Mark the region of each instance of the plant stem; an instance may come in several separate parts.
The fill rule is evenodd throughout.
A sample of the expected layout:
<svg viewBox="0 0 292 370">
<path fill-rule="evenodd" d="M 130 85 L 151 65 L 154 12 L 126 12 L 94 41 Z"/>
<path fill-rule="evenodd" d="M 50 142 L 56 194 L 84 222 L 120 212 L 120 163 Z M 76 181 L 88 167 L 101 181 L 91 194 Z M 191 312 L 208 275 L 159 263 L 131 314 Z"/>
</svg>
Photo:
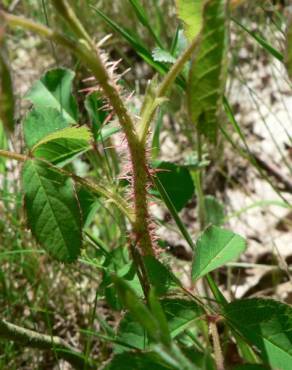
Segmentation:
<svg viewBox="0 0 292 370">
<path fill-rule="evenodd" d="M 214 352 L 216 366 L 217 370 L 224 370 L 224 360 L 221 348 L 219 335 L 218 332 L 216 322 L 215 322 L 212 320 L 210 320 L 209 325 L 210 333 L 212 337 Z"/>
<path fill-rule="evenodd" d="M 12 152 L 5 150 L 0 149 L 0 156 L 5 158 L 19 161 L 23 162 L 30 159 L 28 156 L 13 152 Z"/>
<path fill-rule="evenodd" d="M 202 174 L 203 169 L 198 169 L 195 173 L 195 183 L 198 201 L 199 219 L 201 231 L 202 230 L 206 227 L 206 213 L 205 200 L 203 188 L 203 172 Z M 197 131 L 197 153 L 198 161 L 201 162 L 202 160 L 202 140 L 201 135 L 199 131 Z"/>
<path fill-rule="evenodd" d="M 109 101 L 115 112 L 126 138 L 130 154 L 130 160 L 132 165 L 133 177 L 132 183 L 134 195 L 134 203 L 135 219 L 133 223 L 133 232 L 137 243 L 143 255 L 154 255 L 152 240 L 149 225 L 148 198 L 147 189 L 148 180 L 146 150 L 145 145 L 141 144 L 138 138 L 132 118 L 124 104 L 116 84 L 110 77 L 98 50 L 95 47 L 92 42 L 88 43 L 88 37 L 74 42 L 68 39 L 58 32 L 53 31 L 46 27 L 20 17 L 1 12 L 3 18 L 11 26 L 19 26 L 37 33 L 66 47 L 78 57 L 91 71 L 98 82 Z M 64 13 L 64 7 L 69 8 L 68 3 L 61 0 L 63 6 L 56 6 L 59 11 L 63 10 L 62 15 L 72 30 L 80 39 L 81 33 L 86 32 L 80 29 L 80 25 L 75 24 L 77 17 L 72 15 L 73 11 L 70 7 L 70 17 L 68 17 L 69 10 Z"/>
<path fill-rule="evenodd" d="M 97 369 L 94 365 L 91 360 L 87 360 L 82 354 L 81 352 L 77 351 L 61 338 L 60 337 L 42 334 L 13 324 L 1 319 L 0 320 L 0 337 L 9 340 L 20 343 L 25 346 L 45 350 L 47 349 L 55 351 L 59 357 L 69 362 L 74 368 L 79 369 L 84 369 L 85 366 L 88 369 Z"/>
<path fill-rule="evenodd" d="M 182 70 L 186 62 L 191 58 L 197 47 L 201 38 L 201 34 L 198 34 L 190 44 L 185 50 L 176 62 L 168 72 L 159 86 L 157 90 L 157 97 L 161 97 L 165 96 L 168 90 L 175 80 L 176 78 Z"/>
<path fill-rule="evenodd" d="M 140 141 L 144 143 L 147 139 L 149 127 L 156 111 L 159 105 L 159 99 L 161 100 L 165 95 L 166 97 L 167 92 L 172 85 L 179 74 L 182 70 L 186 62 L 190 59 L 192 55 L 195 51 L 201 37 L 200 33 L 192 42 L 183 53 L 172 67 L 168 72 L 156 90 L 155 97 L 152 98 L 152 102 L 147 108 L 142 116 L 140 125 L 139 132 Z"/>
</svg>

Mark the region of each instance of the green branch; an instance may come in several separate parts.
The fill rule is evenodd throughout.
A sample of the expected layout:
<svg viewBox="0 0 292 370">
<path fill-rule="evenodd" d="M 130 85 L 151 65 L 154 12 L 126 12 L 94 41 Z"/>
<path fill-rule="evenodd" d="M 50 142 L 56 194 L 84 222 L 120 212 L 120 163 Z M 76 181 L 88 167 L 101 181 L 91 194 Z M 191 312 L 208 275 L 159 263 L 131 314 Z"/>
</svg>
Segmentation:
<svg viewBox="0 0 292 370">
<path fill-rule="evenodd" d="M 145 142 L 147 138 L 150 125 L 156 111 L 159 105 L 165 100 L 165 96 L 179 74 L 182 70 L 185 64 L 191 57 L 196 50 L 198 44 L 201 36 L 199 34 L 186 49 L 176 62 L 168 72 L 158 87 L 157 87 L 155 95 L 147 105 L 145 109 L 141 118 L 140 126 L 139 131 L 139 137 L 141 142 Z"/>
<path fill-rule="evenodd" d="M 15 325 L 4 320 L 0 319 L 0 338 L 2 338 L 16 342 L 28 347 L 33 348 L 44 350 L 50 350 L 55 352 L 58 357 L 65 360 L 70 363 L 73 367 L 80 370 L 85 368 L 89 370 L 92 369 L 96 369 L 96 364 L 95 367 L 91 360 L 86 359 L 83 354 L 72 347 L 65 341 L 60 337 L 43 334 Z"/>
</svg>

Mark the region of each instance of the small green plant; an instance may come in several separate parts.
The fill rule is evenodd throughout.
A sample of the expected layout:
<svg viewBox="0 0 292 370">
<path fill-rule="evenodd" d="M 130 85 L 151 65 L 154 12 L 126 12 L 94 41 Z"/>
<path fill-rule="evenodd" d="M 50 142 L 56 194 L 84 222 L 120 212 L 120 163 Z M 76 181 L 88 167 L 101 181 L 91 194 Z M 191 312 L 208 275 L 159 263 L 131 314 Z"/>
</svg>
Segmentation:
<svg viewBox="0 0 292 370">
<path fill-rule="evenodd" d="M 6 160 L 15 160 L 22 163 L 20 177 L 27 224 L 37 242 L 53 259 L 65 264 L 80 261 L 102 271 L 100 290 L 113 311 L 123 310 L 123 315 L 117 330 L 104 321 L 99 332 L 86 331 L 89 336 L 98 336 L 101 340 L 112 344 L 113 354 L 105 359 L 92 356 L 87 346 L 83 352 L 73 348 L 60 338 L 43 334 L 17 326 L 0 317 L 0 337 L 30 347 L 53 350 L 57 358 L 65 359 L 78 369 L 130 370 L 135 369 L 186 369 L 277 369 L 290 370 L 292 362 L 292 310 L 290 306 L 270 299 L 244 299 L 228 302 L 214 280 L 213 271 L 236 259 L 245 251 L 246 243 L 241 236 L 221 227 L 224 217 L 224 206 L 212 196 L 203 194 L 203 179 L 206 168 L 206 154 L 211 157 L 213 148 L 220 145 L 220 131 L 226 74 L 229 31 L 229 2 L 224 0 L 207 0 L 203 1 L 177 0 L 177 13 L 184 26 L 185 36 L 177 31 L 169 48 L 164 47 L 165 42 L 153 28 L 142 3 L 138 0 L 129 2 L 138 18 L 155 42 L 156 49 L 152 54 L 136 35 L 118 25 L 99 9 L 94 9 L 110 26 L 121 34 L 159 75 L 149 82 L 139 114 L 135 112 L 119 77 L 101 46 L 97 46 L 66 0 L 52 0 L 53 7 L 66 24 L 70 37 L 57 30 L 2 11 L 1 16 L 5 29 L 20 27 L 38 34 L 73 54 L 95 79 L 95 85 L 79 104 L 73 92 L 75 73 L 67 68 L 56 68 L 48 71 L 30 88 L 25 97 L 32 105 L 22 122 L 25 150 L 21 153 L 1 148 L 0 156 Z M 160 257 L 160 246 L 155 237 L 154 217 L 148 209 L 151 196 L 164 202 L 182 235 L 193 251 L 192 278 L 194 284 L 201 278 L 204 282 L 205 295 L 186 289 L 182 281 Z M 184 94 L 187 105 L 189 132 L 194 155 L 184 166 L 156 160 L 159 141 L 159 116 L 172 96 L 173 88 Z M 1 40 L 1 95 L 0 116 L 7 138 L 11 137 L 15 129 L 13 91 L 4 44 L 4 31 Z M 197 197 L 201 232 L 196 240 L 190 235 L 179 214 L 195 193 Z M 119 229 L 105 237 L 107 243 L 91 234 L 90 226 L 96 214 L 102 230 L 103 223 L 108 223 L 108 229 L 115 227 Z M 76 159 L 84 156 L 93 169 L 88 177 L 77 172 Z M 227 358 L 228 346 L 236 344 L 239 360 L 234 368 Z M 118 135 L 126 142 L 126 164 L 119 160 Z M 110 219 L 106 210 L 110 209 L 114 216 Z M 88 239 L 94 247 L 94 253 L 88 246 Z M 110 123 L 116 118 L 119 125 Z M 111 225 L 113 218 L 117 225 Z"/>
</svg>

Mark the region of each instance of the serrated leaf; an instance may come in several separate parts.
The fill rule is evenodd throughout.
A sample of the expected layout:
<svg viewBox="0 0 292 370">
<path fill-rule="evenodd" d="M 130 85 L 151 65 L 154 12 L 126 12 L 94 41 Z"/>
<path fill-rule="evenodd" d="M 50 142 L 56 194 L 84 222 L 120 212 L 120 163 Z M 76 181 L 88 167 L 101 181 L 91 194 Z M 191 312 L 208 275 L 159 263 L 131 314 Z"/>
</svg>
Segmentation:
<svg viewBox="0 0 292 370">
<path fill-rule="evenodd" d="M 206 221 L 206 225 L 212 225 L 219 226 L 223 225 L 224 221 L 224 207 L 222 203 L 218 201 L 215 197 L 209 195 L 205 197 L 204 201 L 205 201 Z"/>
<path fill-rule="evenodd" d="M 263 359 L 274 368 L 282 370 L 290 370 L 292 362 L 292 308 L 285 304 L 269 299 L 248 299 L 244 300 L 237 300 L 225 306 L 223 313 L 228 323 L 239 332 L 251 343 L 260 349 Z"/>
<path fill-rule="evenodd" d="M 35 83 L 25 96 L 28 99 L 33 103 L 36 108 L 44 108 L 51 107 L 57 109 L 62 115 L 68 124 L 79 122 L 78 121 L 78 109 L 76 101 L 72 94 L 72 83 L 75 76 L 74 72 L 70 70 L 62 68 L 56 68 L 48 71 Z"/>
<path fill-rule="evenodd" d="M 175 208 L 178 212 L 183 208 L 192 197 L 194 193 L 194 184 L 188 169 L 186 167 L 177 165 L 173 163 L 157 161 L 153 163 L 153 166 L 157 171 L 156 175 L 167 193 L 173 204 Z"/>
<path fill-rule="evenodd" d="M 222 266 L 228 262 L 236 259 L 246 249 L 246 242 L 242 237 L 228 230 L 213 226 L 209 226 L 202 234 L 197 241 L 194 256 L 192 268 L 192 278 L 195 280 Z"/>
<path fill-rule="evenodd" d="M 92 138 L 91 133 L 87 127 L 86 126 L 83 126 L 79 127 L 67 127 L 61 130 L 60 130 L 53 132 L 46 136 L 41 140 L 32 148 L 32 152 L 33 152 L 40 146 L 46 143 L 59 139 L 73 139 L 83 141 L 89 144 L 89 143 L 91 139 Z"/>
<path fill-rule="evenodd" d="M 190 301 L 183 299 L 175 298 L 177 299 L 162 299 L 161 303 L 166 316 L 172 338 L 174 338 L 188 328 L 198 320 L 202 315 L 203 311 L 194 301 Z"/>
<path fill-rule="evenodd" d="M 198 131 L 207 137 L 210 142 L 216 143 L 218 127 L 217 116 L 224 89 L 226 71 L 227 39 L 226 12 L 226 0 L 207 0 L 204 6 L 202 34 L 198 44 L 198 48 L 191 65 L 188 88 L 189 109 L 192 121 L 197 127 Z"/>
<path fill-rule="evenodd" d="M 62 262 L 72 262 L 76 260 L 80 253 L 82 241 L 81 230 L 81 216 L 72 181 L 52 167 L 39 160 L 29 160 L 25 162 L 22 173 L 22 181 L 27 219 L 32 233 L 42 247 L 54 258 Z"/>
<path fill-rule="evenodd" d="M 165 366 L 161 364 L 156 354 L 152 352 L 144 353 L 128 352 L 123 353 L 115 355 L 109 364 L 105 368 L 104 370 L 163 370 L 168 370 L 171 368 Z"/>
<path fill-rule="evenodd" d="M 54 164 L 62 165 L 66 164 L 77 156 L 87 151 L 91 148 L 90 141 L 92 137 L 90 132 L 87 127 L 84 126 L 80 127 L 68 127 L 61 130 L 56 131 L 46 136 L 41 140 L 32 148 L 32 152 L 35 157 L 42 158 Z"/>
<path fill-rule="evenodd" d="M 0 42 L 0 118 L 6 130 L 10 132 L 14 131 L 14 99 L 12 79 L 9 68 L 8 63 L 4 54 L 5 49 L 3 44 Z"/>
<path fill-rule="evenodd" d="M 169 52 L 160 48 L 156 47 L 152 52 L 152 56 L 155 61 L 160 62 L 166 63 L 173 64 L 176 62 L 176 58 Z"/>
<path fill-rule="evenodd" d="M 203 6 L 204 0 L 176 0 L 177 10 L 178 16 L 182 21 L 184 25 L 184 29 L 187 39 L 191 42 L 199 33 L 202 27 L 203 22 L 202 18 Z"/>
<path fill-rule="evenodd" d="M 31 110 L 26 116 L 24 120 L 23 125 L 24 136 L 25 142 L 28 148 L 31 148 L 35 145 L 41 140 L 48 135 L 54 132 L 68 127 L 68 123 L 57 109 L 49 107 L 40 107 Z"/>
</svg>

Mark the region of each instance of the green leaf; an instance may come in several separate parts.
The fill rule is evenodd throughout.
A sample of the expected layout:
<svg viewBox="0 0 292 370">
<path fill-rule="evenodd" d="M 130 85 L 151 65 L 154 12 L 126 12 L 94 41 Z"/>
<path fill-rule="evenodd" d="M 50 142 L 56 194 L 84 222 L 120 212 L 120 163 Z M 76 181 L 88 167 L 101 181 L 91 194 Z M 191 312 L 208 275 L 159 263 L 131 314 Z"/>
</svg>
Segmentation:
<svg viewBox="0 0 292 370">
<path fill-rule="evenodd" d="M 138 35 L 131 30 L 129 30 L 119 25 L 115 22 L 99 9 L 92 7 L 103 19 L 111 28 L 125 39 L 142 59 L 150 66 L 156 70 L 159 74 L 164 75 L 170 68 L 164 64 L 160 62 L 155 61 L 152 56 L 151 53 L 140 39 Z M 185 81 L 183 77 L 179 75 L 175 82 L 181 87 L 185 88 Z"/>
<path fill-rule="evenodd" d="M 28 148 L 31 148 L 35 145 L 41 140 L 48 135 L 54 132 L 68 127 L 68 124 L 61 114 L 57 109 L 49 107 L 40 107 L 30 111 L 25 118 L 23 124 L 24 136 L 25 142 Z"/>
<path fill-rule="evenodd" d="M 176 0 L 177 10 L 178 16 L 182 21 L 184 25 L 184 28 L 187 39 L 191 42 L 198 34 L 201 30 L 203 22 L 202 18 L 203 6 L 204 0 Z"/>
<path fill-rule="evenodd" d="M 117 335 L 116 339 L 122 342 L 141 350 L 145 350 L 148 345 L 148 339 L 146 333 L 144 329 L 137 321 L 133 319 L 132 315 L 130 313 L 126 313 L 126 314 L 121 321 L 119 326 Z M 123 346 L 119 345 L 115 345 L 114 348 L 115 353 L 120 353 L 125 351 L 127 349 Z"/>
<path fill-rule="evenodd" d="M 96 194 L 94 194 L 84 187 L 80 187 L 77 191 L 77 196 L 79 203 L 82 215 L 82 218 L 83 226 L 86 227 L 93 221 L 94 217 L 99 205 L 98 198 Z"/>
<path fill-rule="evenodd" d="M 8 132 L 12 132 L 14 129 L 14 102 L 13 85 L 11 76 L 10 71 L 7 60 L 4 54 L 5 50 L 5 46 L 0 42 L 0 121 L 1 119 L 5 128 Z"/>
<path fill-rule="evenodd" d="M 158 190 L 161 197 L 173 218 L 176 224 L 182 235 L 192 249 L 194 249 L 194 244 L 192 239 L 187 229 L 182 221 L 171 200 L 168 194 L 164 188 L 164 187 L 160 181 L 157 177 L 153 177 L 155 185 Z"/>
<path fill-rule="evenodd" d="M 91 138 L 91 134 L 87 127 L 84 126 L 80 127 L 68 127 L 50 134 L 45 137 L 40 141 L 32 148 L 32 152 L 35 157 L 42 158 L 54 164 L 62 165 L 66 164 L 77 156 L 91 149 L 90 142 Z"/>
<path fill-rule="evenodd" d="M 210 225 L 210 224 L 214 225 L 219 226 L 223 225 L 225 216 L 224 213 L 224 205 L 215 198 L 215 197 L 209 195 L 204 198 L 205 203 L 206 219 L 206 225 Z"/>
<path fill-rule="evenodd" d="M 285 62 L 289 77 L 292 79 L 292 21 L 290 18 L 290 22 L 288 24 L 286 34 L 286 45 L 285 58 Z"/>
<path fill-rule="evenodd" d="M 97 140 L 98 142 L 102 142 L 104 141 L 113 135 L 118 132 L 120 132 L 120 128 L 118 127 L 111 126 L 107 125 L 108 126 L 103 127 L 99 132 L 97 136 Z"/>
<path fill-rule="evenodd" d="M 183 352 L 191 362 L 192 364 L 192 370 L 216 370 L 217 368 L 212 357 L 207 348 L 206 347 L 205 352 L 202 352 L 198 351 L 196 347 L 192 346 L 192 347 L 183 348 Z"/>
<path fill-rule="evenodd" d="M 227 36 L 226 13 L 226 0 L 208 0 L 205 4 L 203 14 L 204 21 L 202 31 L 202 35 L 199 41 L 197 52 L 192 62 L 190 71 L 188 100 L 190 113 L 193 124 L 197 125 L 199 132 L 207 137 L 209 141 L 215 143 L 217 139 L 218 124 L 217 119 L 218 110 L 222 99 L 225 83 L 227 52 Z"/>
<path fill-rule="evenodd" d="M 108 112 L 103 108 L 104 106 L 104 102 L 100 93 L 98 92 L 93 92 L 93 93 L 86 96 L 85 103 L 85 107 L 92 125 L 92 130 L 95 140 L 96 140 L 99 134 L 103 124 L 108 114 Z"/>
<path fill-rule="evenodd" d="M 151 289 L 148 296 L 148 301 L 150 309 L 157 321 L 160 329 L 162 343 L 168 348 L 171 344 L 171 338 L 167 320 L 164 312 L 160 302 L 159 301 L 156 295 L 155 290 L 156 289 L 152 288 Z"/>
<path fill-rule="evenodd" d="M 140 0 L 129 0 L 129 1 L 133 8 L 140 23 L 146 27 L 150 34 L 153 38 L 157 44 L 158 46 L 162 48 L 162 44 L 160 40 L 157 36 L 155 32 L 154 33 L 154 28 L 151 26 L 149 18 Z"/>
<path fill-rule="evenodd" d="M 50 70 L 43 75 L 40 80 L 36 82 L 28 92 L 25 97 L 31 101 L 36 108 L 42 108 L 51 107 L 57 109 L 62 115 L 68 124 L 78 122 L 78 109 L 76 101 L 72 94 L 72 84 L 75 74 L 72 70 L 60 68 Z"/>
<path fill-rule="evenodd" d="M 161 338 L 160 328 L 157 321 L 147 307 L 142 301 L 136 294 L 132 288 L 122 279 L 114 275 L 112 278 L 119 296 L 123 304 L 130 312 L 136 321 L 139 322 L 148 334 L 150 338 L 156 342 L 160 342 Z"/>
<path fill-rule="evenodd" d="M 183 299 L 175 298 L 177 299 L 167 299 L 162 299 L 161 303 L 164 312 L 166 316 L 169 327 L 171 333 L 171 337 L 174 338 L 190 327 L 201 317 L 204 312 L 194 301 L 190 301 Z"/>
<path fill-rule="evenodd" d="M 188 169 L 183 166 L 179 166 L 173 163 L 167 162 L 162 162 L 158 161 L 153 163 L 153 166 L 157 171 L 156 175 L 169 197 L 173 204 L 175 208 L 178 212 L 183 208 L 192 197 L 194 193 L 194 186 L 193 181 Z"/>
<path fill-rule="evenodd" d="M 246 249 L 246 241 L 240 236 L 228 230 L 213 226 L 209 226 L 202 234 L 197 241 L 194 256 L 192 268 L 192 276 L 195 280 L 205 275 L 209 272 L 222 266 L 228 262 L 238 258 L 241 253 Z"/>
<path fill-rule="evenodd" d="M 245 337 L 249 341 L 254 345 L 258 347 L 261 352 L 262 358 L 270 365 L 274 368 L 284 370 L 290 370 L 292 362 L 292 308 L 285 304 L 269 299 L 247 299 L 233 302 L 224 307 L 224 315 L 228 323 Z"/>
<path fill-rule="evenodd" d="M 170 370 L 171 368 L 167 366 L 167 367 L 160 363 L 160 361 L 155 353 L 150 352 L 146 353 L 126 352 L 124 353 L 115 355 L 110 363 L 106 366 L 104 370 L 163 370 Z"/>
<path fill-rule="evenodd" d="M 72 180 L 46 164 L 38 160 L 27 160 L 24 165 L 22 175 L 23 190 L 28 223 L 34 236 L 42 247 L 54 258 L 62 262 L 72 262 L 76 260 L 80 253 L 82 241 L 81 230 L 81 216 L 78 203 L 73 185 Z"/>
<path fill-rule="evenodd" d="M 158 62 L 173 64 L 176 62 L 176 58 L 169 52 L 160 48 L 156 47 L 152 52 L 153 59 Z"/>
<path fill-rule="evenodd" d="M 153 256 L 145 256 L 143 259 L 147 272 L 149 280 L 151 285 L 154 286 L 158 295 L 164 295 L 171 287 L 179 285 L 179 283 L 177 279 L 171 271 Z"/>
<path fill-rule="evenodd" d="M 253 38 L 257 41 L 257 43 L 263 47 L 268 53 L 281 62 L 283 62 L 284 58 L 285 57 L 266 40 L 260 35 L 256 32 L 250 30 L 246 27 L 240 22 L 234 18 L 231 18 L 234 23 L 236 24 L 246 32 Z"/>
<path fill-rule="evenodd" d="M 152 52 L 153 59 L 157 62 L 159 62 L 173 64 L 176 62 L 176 58 L 167 51 L 159 48 L 155 48 Z"/>
</svg>

